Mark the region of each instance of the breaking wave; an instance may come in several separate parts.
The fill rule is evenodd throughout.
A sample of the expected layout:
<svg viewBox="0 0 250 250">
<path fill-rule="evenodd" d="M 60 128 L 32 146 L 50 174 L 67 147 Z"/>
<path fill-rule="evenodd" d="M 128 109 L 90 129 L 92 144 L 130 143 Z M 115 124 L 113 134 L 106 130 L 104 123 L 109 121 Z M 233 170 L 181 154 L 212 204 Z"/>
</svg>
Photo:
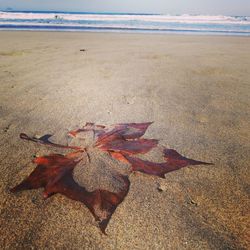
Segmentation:
<svg viewBox="0 0 250 250">
<path fill-rule="evenodd" d="M 221 16 L 191 15 L 168 15 L 134 14 L 108 14 L 86 13 L 70 13 L 62 12 L 58 13 L 44 12 L 8 12 L 0 11 L 0 29 L 42 30 L 66 30 L 75 31 L 93 30 L 122 31 L 131 31 L 160 32 L 191 32 L 227 34 L 250 35 L 250 17 L 244 16 Z"/>
</svg>

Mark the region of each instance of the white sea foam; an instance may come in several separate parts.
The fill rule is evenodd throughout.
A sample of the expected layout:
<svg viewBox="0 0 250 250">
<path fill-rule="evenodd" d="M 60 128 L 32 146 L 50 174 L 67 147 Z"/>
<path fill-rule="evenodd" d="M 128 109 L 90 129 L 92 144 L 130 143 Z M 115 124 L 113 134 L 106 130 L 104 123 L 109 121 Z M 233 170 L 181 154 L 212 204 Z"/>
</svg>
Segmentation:
<svg viewBox="0 0 250 250">
<path fill-rule="evenodd" d="M 16 20 L 14 19 L 25 20 L 32 20 L 36 19 L 47 20 L 56 19 L 54 18 L 70 21 L 70 20 L 75 21 L 80 21 L 84 20 L 89 21 L 138 21 L 157 22 L 161 22 L 190 23 L 208 23 L 217 24 L 215 23 L 222 24 L 243 24 L 250 25 L 250 17 L 245 17 L 219 16 L 193 15 L 181 15 L 177 16 L 167 15 L 123 15 L 87 14 L 81 14 L 59 13 L 33 13 L 11 12 L 0 12 L 0 20 L 3 19 Z"/>
</svg>

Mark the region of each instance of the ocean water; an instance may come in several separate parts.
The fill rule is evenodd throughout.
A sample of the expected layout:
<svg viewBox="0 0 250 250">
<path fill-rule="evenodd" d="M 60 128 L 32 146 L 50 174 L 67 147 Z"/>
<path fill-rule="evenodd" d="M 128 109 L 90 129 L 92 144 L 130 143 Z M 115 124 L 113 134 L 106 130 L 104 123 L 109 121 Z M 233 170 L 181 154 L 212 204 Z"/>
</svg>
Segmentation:
<svg viewBox="0 0 250 250">
<path fill-rule="evenodd" d="M 123 14 L 107 13 L 103 14 L 97 13 L 80 13 L 58 12 L 12 12 L 0 11 L 0 30 L 30 30 L 61 31 L 90 31 L 129 32 L 164 33 L 210 34 L 227 35 L 239 35 L 250 36 L 250 17 L 246 16 L 217 16 L 195 15 L 166 15 L 144 14 Z"/>
</svg>

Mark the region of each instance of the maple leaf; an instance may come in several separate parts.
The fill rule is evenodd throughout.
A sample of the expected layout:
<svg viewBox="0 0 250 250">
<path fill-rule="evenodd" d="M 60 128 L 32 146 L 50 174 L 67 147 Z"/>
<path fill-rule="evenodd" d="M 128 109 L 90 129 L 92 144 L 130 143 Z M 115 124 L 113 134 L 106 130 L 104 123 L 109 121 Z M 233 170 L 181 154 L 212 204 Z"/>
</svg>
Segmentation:
<svg viewBox="0 0 250 250">
<path fill-rule="evenodd" d="M 88 122 L 82 128 L 71 131 L 67 134 L 74 139 L 80 138 L 85 144 L 79 146 L 71 145 L 63 145 L 52 142 L 49 140 L 52 135 L 45 135 L 40 138 L 29 137 L 25 134 L 20 134 L 20 138 L 26 140 L 35 142 L 41 144 L 64 149 L 70 149 L 75 151 L 67 154 L 52 154 L 34 159 L 34 163 L 38 165 L 31 174 L 18 185 L 10 190 L 13 192 L 30 189 L 44 188 L 43 195 L 45 199 L 54 194 L 59 193 L 73 200 L 82 202 L 90 211 L 98 222 L 101 230 L 104 233 L 110 219 L 117 207 L 124 199 L 128 193 L 130 184 L 129 177 L 130 172 L 138 171 L 146 174 L 158 176 L 163 178 L 166 173 L 191 165 L 198 165 L 203 164 L 207 165 L 212 164 L 193 160 L 180 155 L 176 150 L 163 148 L 163 156 L 166 161 L 161 163 L 145 160 L 133 155 L 145 155 L 158 145 L 158 140 L 152 139 L 141 139 L 152 122 L 144 123 L 133 123 L 117 124 L 109 126 L 98 125 Z M 119 182 L 119 190 L 113 191 L 100 188 L 90 191 L 83 185 L 78 183 L 74 177 L 74 170 L 79 163 L 83 164 L 81 171 L 85 171 L 87 166 L 91 164 L 96 155 L 102 156 L 105 165 L 110 164 L 105 162 L 107 155 L 113 158 L 130 166 L 130 171 L 127 175 L 113 169 L 110 174 L 116 178 L 115 186 Z M 87 139 L 90 132 L 90 140 Z"/>
</svg>

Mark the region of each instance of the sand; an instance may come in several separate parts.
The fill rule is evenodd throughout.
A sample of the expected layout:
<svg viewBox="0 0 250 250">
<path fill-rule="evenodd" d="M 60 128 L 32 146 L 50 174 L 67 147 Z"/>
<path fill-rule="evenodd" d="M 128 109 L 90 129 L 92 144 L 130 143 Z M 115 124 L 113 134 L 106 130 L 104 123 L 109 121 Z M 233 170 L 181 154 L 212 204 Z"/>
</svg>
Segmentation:
<svg viewBox="0 0 250 250">
<path fill-rule="evenodd" d="M 0 206 L 1 210 L 0 225 L 0 249 L 245 249 L 250 248 L 249 221 L 249 190 L 250 177 L 249 173 L 250 125 L 250 37 L 131 34 L 44 32 L 6 32 L 0 31 Z M 66 132 L 90 121 L 102 124 L 154 121 L 144 137 L 160 139 L 162 144 L 175 149 L 184 155 L 197 160 L 213 162 L 214 166 L 191 166 L 166 175 L 166 180 L 138 173 L 130 175 L 131 186 L 129 194 L 115 212 L 107 228 L 107 237 L 101 233 L 88 209 L 82 204 L 57 195 L 43 201 L 42 190 L 34 190 L 13 194 L 8 190 L 26 177 L 35 167 L 31 162 L 33 155 L 42 155 L 57 151 L 18 139 L 21 132 L 33 135 L 53 134 L 57 142 L 64 143 Z"/>
</svg>

